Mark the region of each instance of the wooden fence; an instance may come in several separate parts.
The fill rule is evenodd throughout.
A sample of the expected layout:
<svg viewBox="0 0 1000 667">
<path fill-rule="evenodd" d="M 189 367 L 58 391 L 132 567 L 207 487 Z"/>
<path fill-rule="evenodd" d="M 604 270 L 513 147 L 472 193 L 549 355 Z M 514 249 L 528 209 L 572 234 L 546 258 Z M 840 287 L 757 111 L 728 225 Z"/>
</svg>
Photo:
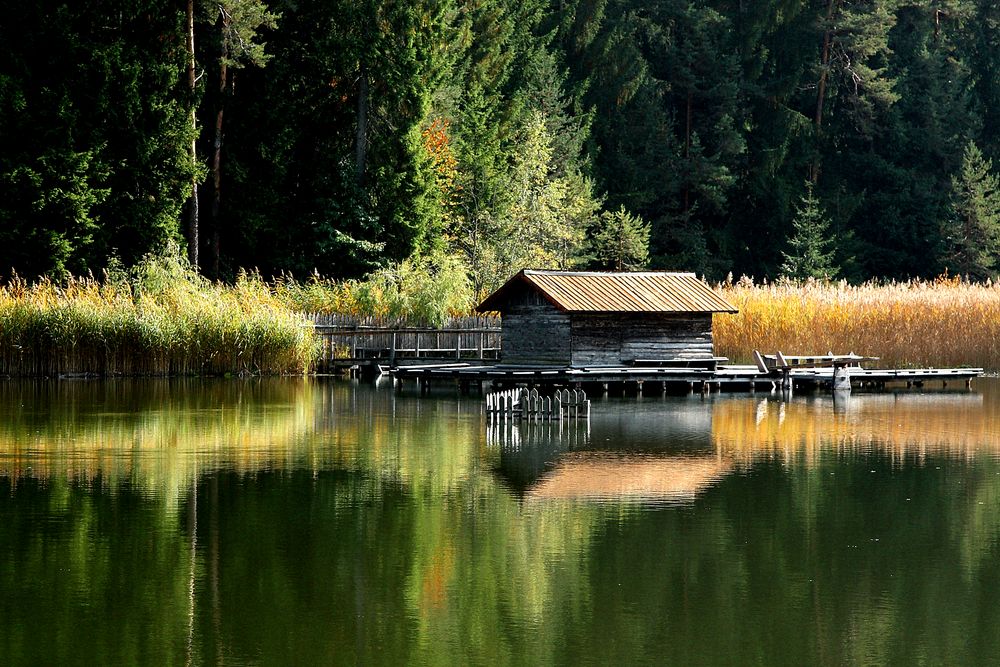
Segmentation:
<svg viewBox="0 0 1000 667">
<path fill-rule="evenodd" d="M 313 318 L 315 330 L 321 341 L 321 347 L 318 365 L 321 369 L 366 364 L 382 364 L 394 367 L 408 359 L 417 359 L 435 361 L 495 361 L 500 357 L 501 335 L 498 319 L 485 317 L 454 318 L 443 327 L 407 326 L 373 318 L 350 318 L 342 316 L 318 316 Z"/>
<path fill-rule="evenodd" d="M 556 391 L 553 396 L 541 396 L 537 389 L 515 388 L 503 391 L 488 393 L 485 398 L 487 413 L 492 417 L 498 419 L 512 420 L 516 417 L 521 420 L 536 420 L 588 419 L 590 414 L 590 403 L 584 391 L 577 389 Z"/>
</svg>

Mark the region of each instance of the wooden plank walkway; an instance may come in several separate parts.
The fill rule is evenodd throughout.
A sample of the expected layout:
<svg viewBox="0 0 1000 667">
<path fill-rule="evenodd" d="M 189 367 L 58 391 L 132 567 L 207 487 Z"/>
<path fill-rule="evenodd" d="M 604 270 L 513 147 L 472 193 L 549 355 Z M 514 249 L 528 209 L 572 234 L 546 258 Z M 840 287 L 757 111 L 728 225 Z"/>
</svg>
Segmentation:
<svg viewBox="0 0 1000 667">
<path fill-rule="evenodd" d="M 422 383 L 433 380 L 453 380 L 462 383 L 491 383 L 496 386 L 578 386 L 589 384 L 636 383 L 641 388 L 644 383 L 663 383 L 663 387 L 687 385 L 689 389 L 720 389 L 724 386 L 748 389 L 777 388 L 781 381 L 781 372 L 763 372 L 755 365 L 723 365 L 714 370 L 690 368 L 593 367 L 589 368 L 491 365 L 483 366 L 449 364 L 399 367 L 391 371 L 397 380 L 416 380 Z M 910 386 L 919 386 L 931 382 L 968 384 L 983 373 L 982 368 L 920 369 L 872 369 L 850 368 L 850 380 L 853 387 L 877 387 L 892 383 L 904 383 Z M 815 368 L 796 368 L 790 371 L 791 381 L 798 387 L 832 386 L 834 369 L 829 367 Z"/>
</svg>

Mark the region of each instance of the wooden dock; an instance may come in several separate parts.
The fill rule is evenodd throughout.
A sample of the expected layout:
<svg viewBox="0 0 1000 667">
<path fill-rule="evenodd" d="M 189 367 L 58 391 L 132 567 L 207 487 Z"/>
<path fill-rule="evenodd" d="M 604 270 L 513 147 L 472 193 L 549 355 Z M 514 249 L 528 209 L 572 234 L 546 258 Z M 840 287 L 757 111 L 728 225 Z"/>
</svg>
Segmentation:
<svg viewBox="0 0 1000 667">
<path fill-rule="evenodd" d="M 624 392 L 675 391 L 682 390 L 705 393 L 724 390 L 781 390 L 783 375 L 780 370 L 763 371 L 755 365 L 720 365 L 715 369 L 654 367 L 593 367 L 589 368 L 495 365 L 448 364 L 442 365 L 400 366 L 391 371 L 398 383 L 414 379 L 423 391 L 427 391 L 431 382 L 456 382 L 465 389 L 486 385 L 499 388 L 522 387 L 596 387 L 598 394 L 608 391 L 609 386 L 620 387 Z M 980 368 L 922 369 L 873 369 L 851 368 L 849 376 L 851 387 L 858 389 L 880 389 L 892 384 L 920 387 L 940 382 L 942 386 L 967 386 L 984 371 Z M 789 373 L 792 390 L 808 390 L 833 387 L 835 369 L 830 367 L 792 369 Z"/>
<path fill-rule="evenodd" d="M 600 395 L 612 388 L 628 393 L 689 391 L 705 393 L 724 390 L 809 390 L 820 388 L 878 389 L 895 383 L 917 388 L 940 382 L 944 386 L 967 386 L 984 371 L 980 368 L 862 369 L 861 362 L 871 363 L 878 359 L 851 354 L 803 356 L 755 353 L 755 365 L 729 364 L 724 357 L 683 355 L 666 358 L 626 358 L 627 365 L 553 365 L 500 363 L 502 333 L 497 318 L 474 317 L 454 319 L 447 327 L 409 326 L 372 321 L 316 321 L 314 327 L 321 341 L 322 353 L 315 369 L 320 373 L 349 369 L 368 376 L 390 371 L 398 383 L 413 379 L 426 392 L 432 382 L 457 382 L 464 390 L 488 387 L 502 389 L 517 387 L 562 388 L 589 388 Z"/>
</svg>

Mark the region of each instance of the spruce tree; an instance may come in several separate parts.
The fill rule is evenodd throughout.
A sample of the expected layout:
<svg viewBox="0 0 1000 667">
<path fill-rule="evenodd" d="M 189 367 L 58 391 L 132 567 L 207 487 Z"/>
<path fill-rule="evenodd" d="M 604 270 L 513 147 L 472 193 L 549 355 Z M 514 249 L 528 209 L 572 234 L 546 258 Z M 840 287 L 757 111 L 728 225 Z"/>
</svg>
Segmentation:
<svg viewBox="0 0 1000 667">
<path fill-rule="evenodd" d="M 836 277 L 838 271 L 833 262 L 834 252 L 830 248 L 833 241 L 829 234 L 829 221 L 818 198 L 814 194 L 812 181 L 806 181 L 806 194 L 802 198 L 793 221 L 793 233 L 788 242 L 789 251 L 783 253 L 782 276 L 794 279 L 831 279 Z"/>
<path fill-rule="evenodd" d="M 944 264 L 949 271 L 975 279 L 984 279 L 994 272 L 997 253 L 1000 248 L 1000 180 L 992 171 L 992 161 L 984 157 L 974 142 L 970 141 L 966 146 L 960 173 L 952 179 L 951 218 L 942 231 L 945 245 Z"/>
<path fill-rule="evenodd" d="M 606 211 L 601 214 L 596 225 L 592 228 L 590 238 L 591 263 L 594 268 L 606 270 L 631 271 L 645 269 L 648 262 L 648 251 L 650 231 L 650 225 L 638 216 L 630 213 L 623 206 L 615 211 Z"/>
</svg>

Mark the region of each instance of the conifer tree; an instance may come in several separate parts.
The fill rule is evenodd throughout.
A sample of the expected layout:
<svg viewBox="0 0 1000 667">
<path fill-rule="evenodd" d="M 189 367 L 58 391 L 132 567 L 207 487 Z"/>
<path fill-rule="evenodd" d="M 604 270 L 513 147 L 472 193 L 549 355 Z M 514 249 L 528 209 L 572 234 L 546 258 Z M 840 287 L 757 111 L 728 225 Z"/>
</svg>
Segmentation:
<svg viewBox="0 0 1000 667">
<path fill-rule="evenodd" d="M 991 160 L 985 158 L 974 142 L 970 141 L 966 146 L 960 173 L 952 179 L 951 217 L 942 233 L 946 249 L 943 260 L 948 271 L 975 279 L 987 278 L 995 270 L 997 254 L 1000 249 L 1000 179 L 993 173 Z"/>
<path fill-rule="evenodd" d="M 638 216 L 630 213 L 622 205 L 617 211 L 606 211 L 601 214 L 597 223 L 591 231 L 590 245 L 592 267 L 605 270 L 626 271 L 641 270 L 647 266 L 650 225 Z"/>
<path fill-rule="evenodd" d="M 783 254 L 782 274 L 786 277 L 796 279 L 834 279 L 838 272 L 833 262 L 834 252 L 829 249 L 833 242 L 829 234 L 829 221 L 818 198 L 814 194 L 812 181 L 806 181 L 806 191 L 797 210 L 793 223 L 793 233 L 788 242 L 789 250 Z"/>
<path fill-rule="evenodd" d="M 100 271 L 113 253 L 128 264 L 178 236 L 182 205 L 189 192 L 193 168 L 188 152 L 193 138 L 183 76 L 185 65 L 183 6 L 151 0 L 80 3 L 33 0 L 8 5 L 0 25 L 0 273 L 15 268 L 24 276 Z"/>
</svg>

